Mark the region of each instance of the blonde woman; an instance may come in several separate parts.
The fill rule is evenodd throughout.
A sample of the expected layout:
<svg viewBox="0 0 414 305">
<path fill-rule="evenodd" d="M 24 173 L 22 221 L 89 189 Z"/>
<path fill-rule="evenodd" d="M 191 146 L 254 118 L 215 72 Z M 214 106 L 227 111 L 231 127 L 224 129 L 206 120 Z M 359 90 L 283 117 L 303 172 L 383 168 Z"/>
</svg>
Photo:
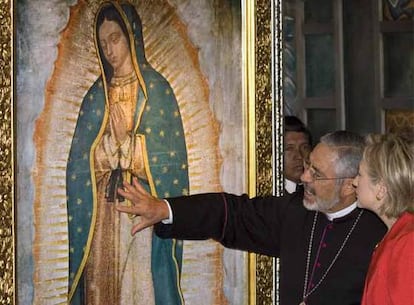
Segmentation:
<svg viewBox="0 0 414 305">
<path fill-rule="evenodd" d="M 366 279 L 362 301 L 362 305 L 370 305 L 413 304 L 414 300 L 414 160 L 414 145 L 409 140 L 397 135 L 388 134 L 386 135 L 370 135 L 367 139 L 367 143 L 360 166 L 358 175 L 354 181 L 358 198 L 359 206 L 370 210 L 377 214 L 386 225 L 388 229 L 387 233 L 374 251 Z"/>
</svg>

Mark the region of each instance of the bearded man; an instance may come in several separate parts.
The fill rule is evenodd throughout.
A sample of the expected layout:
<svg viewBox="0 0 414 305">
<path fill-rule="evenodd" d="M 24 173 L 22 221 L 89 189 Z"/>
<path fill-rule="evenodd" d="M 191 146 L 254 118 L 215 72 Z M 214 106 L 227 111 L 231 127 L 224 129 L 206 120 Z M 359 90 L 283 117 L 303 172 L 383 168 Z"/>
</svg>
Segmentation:
<svg viewBox="0 0 414 305">
<path fill-rule="evenodd" d="M 119 211 L 141 216 L 141 222 L 132 227 L 131 233 L 135 234 L 145 228 L 155 224 L 155 232 L 160 238 L 203 239 L 213 238 L 227 247 L 263 254 L 280 258 L 280 305 L 304 304 L 309 305 L 353 305 L 360 304 L 365 278 L 372 252 L 387 230 L 381 220 L 369 211 L 357 207 L 355 190 L 352 184 L 353 178 L 357 175 L 364 145 L 364 139 L 356 134 L 345 131 L 337 131 L 323 136 L 310 154 L 304 166 L 304 172 L 301 177 L 305 192 L 296 192 L 280 197 L 271 196 L 250 198 L 246 195 L 236 195 L 225 193 L 212 193 L 164 199 L 154 198 L 135 180 L 132 185 L 124 182 L 124 190 L 117 191 L 133 203 L 132 207 L 118 206 Z"/>
</svg>

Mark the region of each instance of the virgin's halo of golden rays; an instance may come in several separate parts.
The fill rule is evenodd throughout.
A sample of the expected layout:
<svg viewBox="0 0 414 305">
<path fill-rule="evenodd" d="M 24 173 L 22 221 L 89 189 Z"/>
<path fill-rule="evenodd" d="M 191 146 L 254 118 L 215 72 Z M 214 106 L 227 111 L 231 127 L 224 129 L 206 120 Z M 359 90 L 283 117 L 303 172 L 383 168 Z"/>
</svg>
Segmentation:
<svg viewBox="0 0 414 305">
<path fill-rule="evenodd" d="M 34 304 L 63 304 L 67 301 L 68 281 L 68 244 L 66 198 L 66 163 L 81 103 L 88 89 L 100 74 L 99 66 L 93 41 L 93 26 L 95 14 L 102 1 L 91 1 L 81 0 L 71 8 L 70 17 L 66 28 L 62 31 L 54 70 L 47 84 L 45 98 L 45 108 L 36 123 L 35 135 L 34 139 L 37 153 L 34 177 L 36 190 L 34 207 L 35 221 L 35 231 L 33 251 L 35 264 L 34 286 L 35 290 Z M 218 124 L 210 111 L 208 83 L 200 70 L 197 51 L 188 38 L 186 27 L 180 20 L 174 8 L 168 5 L 166 1 L 156 0 L 152 1 L 133 1 L 142 20 L 147 61 L 169 81 L 177 98 L 184 126 L 189 161 L 190 193 L 221 191 L 219 176 L 221 158 L 218 149 Z M 221 275 L 221 248 L 211 244 L 206 245 L 214 255 L 211 262 L 215 273 Z M 225 304 L 224 295 L 216 291 L 213 304 Z M 221 290 L 222 280 L 212 278 L 216 285 L 221 286 L 212 289 Z M 185 261 L 183 281 L 188 277 L 185 273 Z M 189 242 L 185 247 L 192 248 Z"/>
</svg>

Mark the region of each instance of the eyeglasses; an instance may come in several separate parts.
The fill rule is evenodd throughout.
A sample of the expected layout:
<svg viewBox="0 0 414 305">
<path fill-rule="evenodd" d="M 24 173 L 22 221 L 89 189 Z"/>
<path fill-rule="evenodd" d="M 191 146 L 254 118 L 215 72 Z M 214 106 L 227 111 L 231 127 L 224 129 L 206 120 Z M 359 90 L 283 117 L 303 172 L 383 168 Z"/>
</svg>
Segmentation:
<svg viewBox="0 0 414 305">
<path fill-rule="evenodd" d="M 316 169 L 315 169 L 309 161 L 305 160 L 303 163 L 304 171 L 309 171 L 310 176 L 312 180 L 312 182 L 322 180 L 333 180 L 348 179 L 352 179 L 355 177 L 326 177 Z"/>
</svg>

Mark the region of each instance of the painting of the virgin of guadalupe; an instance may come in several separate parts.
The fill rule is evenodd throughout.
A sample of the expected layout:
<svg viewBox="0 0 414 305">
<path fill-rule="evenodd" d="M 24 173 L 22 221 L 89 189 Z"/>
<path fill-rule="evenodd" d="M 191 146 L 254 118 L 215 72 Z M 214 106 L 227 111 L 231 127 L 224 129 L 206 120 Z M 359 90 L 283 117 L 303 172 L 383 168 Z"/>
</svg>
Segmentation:
<svg viewBox="0 0 414 305">
<path fill-rule="evenodd" d="M 215 93 L 210 89 L 225 84 L 218 72 L 204 72 L 200 62 L 200 53 L 180 14 L 180 9 L 186 10 L 185 1 L 176 1 L 175 5 L 161 1 L 80 1 L 70 8 L 67 24 L 60 34 L 57 56 L 45 90 L 44 108 L 36 122 L 34 137 L 37 155 L 34 174 L 34 191 L 33 304 L 104 304 L 181 305 L 246 304 L 245 274 L 236 272 L 235 263 L 244 259 L 238 251 L 226 250 L 213 241 L 192 242 L 160 239 L 154 235 L 151 227 L 133 236 L 129 232 L 138 219 L 116 212 L 116 204 L 131 204 L 116 192 L 123 182 L 135 177 L 154 195 L 163 198 L 202 192 L 220 191 L 228 185 L 223 169 L 234 177 L 231 162 L 225 162 L 227 155 L 232 155 L 233 163 L 238 157 L 228 148 L 239 140 L 229 144 L 227 137 L 234 141 L 234 133 L 224 136 L 220 116 L 235 109 L 235 104 L 224 105 L 224 97 L 228 94 L 237 99 L 241 83 L 235 86 L 226 85 L 237 93 L 227 92 L 220 86 Z M 232 27 L 240 31 L 240 8 L 231 1 L 225 2 L 223 9 L 233 12 Z M 213 57 L 214 62 L 231 64 L 230 58 Z M 233 44 L 239 39 L 232 37 Z"/>
<path fill-rule="evenodd" d="M 95 19 L 94 36 L 99 63 L 102 73 L 87 92 L 81 105 L 69 155 L 66 177 L 69 237 L 69 298 L 71 304 L 183 304 L 179 283 L 182 260 L 182 243 L 174 240 L 161 240 L 148 229 L 133 238 L 128 232 L 136 220 L 120 214 L 115 210 L 115 205 L 125 200 L 117 195 L 117 188 L 122 187 L 122 180 L 131 181 L 132 176 L 138 177 L 152 194 L 165 197 L 187 194 L 189 189 L 187 153 L 181 116 L 173 90 L 165 78 L 155 71 L 145 58 L 141 21 L 132 4 L 121 4 L 108 2 L 100 7 Z"/>
</svg>

